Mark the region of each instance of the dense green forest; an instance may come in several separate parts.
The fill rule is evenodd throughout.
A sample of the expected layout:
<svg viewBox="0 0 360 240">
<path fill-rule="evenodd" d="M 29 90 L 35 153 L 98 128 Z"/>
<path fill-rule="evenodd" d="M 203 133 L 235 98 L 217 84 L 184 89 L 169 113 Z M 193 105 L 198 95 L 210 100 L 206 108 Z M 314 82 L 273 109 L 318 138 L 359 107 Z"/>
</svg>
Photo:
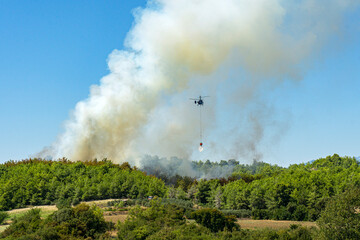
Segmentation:
<svg viewBox="0 0 360 240">
<path fill-rule="evenodd" d="M 38 205 L 62 203 L 67 204 L 76 204 L 82 201 L 113 198 L 144 198 L 150 195 L 162 196 L 166 193 L 166 188 L 163 181 L 152 176 L 148 176 L 142 172 L 132 168 L 126 163 L 120 165 L 114 164 L 107 160 L 100 161 L 76 162 L 71 162 L 65 159 L 57 161 L 48 161 L 37 159 L 31 159 L 17 162 L 9 162 L 0 165 L 0 210 L 6 210 L 23 207 L 30 205 Z"/>
<path fill-rule="evenodd" d="M 217 162 L 213 163 L 209 161 L 201 162 L 193 162 L 193 167 L 199 175 L 218 172 L 223 174 L 222 167 L 229 173 L 229 177 L 217 179 L 199 179 L 175 175 L 168 177 L 163 174 L 158 175 L 170 186 L 166 196 L 170 198 L 189 199 L 203 206 L 212 207 L 220 209 L 248 211 L 254 219 L 295 220 L 305 220 L 314 221 L 318 219 L 328 200 L 332 197 L 345 191 L 349 186 L 360 183 L 360 171 L 359 162 L 354 158 L 334 155 L 304 164 L 295 164 L 286 168 L 262 162 L 255 162 L 251 165 L 244 165 L 234 160 Z"/>
<path fill-rule="evenodd" d="M 158 178 L 132 167 L 127 162 L 121 165 L 115 164 L 108 160 L 81 162 L 72 162 L 65 159 L 57 161 L 49 161 L 38 159 L 32 159 L 16 162 L 12 161 L 0 165 L 0 210 L 6 210 L 33 205 L 64 203 L 75 205 L 81 201 L 114 198 L 124 198 L 139 199 L 151 196 L 189 200 L 193 203 L 206 207 L 211 207 L 223 210 L 240 210 L 247 213 L 256 219 L 307 220 L 314 221 L 318 219 L 328 200 L 332 197 L 345 191 L 350 184 L 360 184 L 360 169 L 358 161 L 354 158 L 335 155 L 319 159 L 307 164 L 296 164 L 285 168 L 261 162 L 255 162 L 251 165 L 245 165 L 233 160 L 217 162 L 191 162 L 196 173 L 205 175 L 215 169 L 226 168 L 230 177 L 217 179 L 198 179 L 186 176 L 167 176 L 163 174 Z"/>
<path fill-rule="evenodd" d="M 360 239 L 360 217 L 359 211 L 360 201 L 360 163 L 354 158 L 334 155 L 304 164 L 295 164 L 286 168 L 261 162 L 255 162 L 249 166 L 234 160 L 215 162 L 205 161 L 191 162 L 192 172 L 196 172 L 197 176 L 166 175 L 164 169 L 157 171 L 157 166 L 153 165 L 151 171 L 141 170 L 131 166 L 127 163 L 115 164 L 108 160 L 80 162 L 72 162 L 66 159 L 51 161 L 39 159 L 31 159 L 20 161 L 10 161 L 0 165 L 0 210 L 7 210 L 15 208 L 45 204 L 56 204 L 59 210 L 44 219 L 40 218 L 39 212 L 33 210 L 21 217 L 14 219 L 10 226 L 0 237 L 8 239 L 105 239 L 110 238 L 106 231 L 116 229 L 119 239 L 181 239 L 185 236 L 189 239 Z M 131 199 L 126 202 L 130 210 L 130 216 L 126 221 L 115 226 L 105 223 L 100 210 L 82 204 L 78 205 L 80 201 L 104 199 L 111 198 Z M 255 219 L 294 220 L 318 221 L 319 230 L 296 226 L 283 230 L 263 230 L 253 231 L 240 229 L 235 222 L 235 217 L 251 217 Z M 204 178 L 215 175 L 219 173 L 220 178 Z M 159 200 L 148 200 L 148 196 L 154 196 Z M 197 224 L 186 221 L 193 218 Z"/>
<path fill-rule="evenodd" d="M 273 219 L 312 220 L 317 220 L 327 201 L 333 196 L 342 193 L 351 185 L 360 183 L 360 171 L 359 164 L 355 158 L 343 157 L 342 158 L 335 154 L 312 162 L 313 163 L 293 165 L 287 168 L 282 168 L 262 163 L 256 163 L 254 168 L 247 168 L 243 166 L 239 166 L 234 168 L 233 176 L 241 179 L 221 186 L 218 180 L 208 181 L 202 181 L 198 184 L 208 189 L 207 194 L 201 198 L 202 203 L 226 209 L 250 209 L 254 218 L 262 219 L 266 218 Z"/>
</svg>

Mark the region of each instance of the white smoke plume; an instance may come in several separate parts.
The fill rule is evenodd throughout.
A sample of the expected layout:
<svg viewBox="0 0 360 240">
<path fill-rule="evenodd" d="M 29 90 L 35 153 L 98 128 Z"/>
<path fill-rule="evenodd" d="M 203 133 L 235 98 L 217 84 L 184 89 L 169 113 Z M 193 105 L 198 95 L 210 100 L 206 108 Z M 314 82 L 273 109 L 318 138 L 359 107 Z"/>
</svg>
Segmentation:
<svg viewBox="0 0 360 240">
<path fill-rule="evenodd" d="M 285 80 L 299 80 L 308 63 L 320 49 L 329 36 L 341 32 L 341 24 L 344 13 L 356 5 L 359 1 L 335 0 L 324 1 L 307 0 L 154 0 L 147 3 L 147 8 L 134 10 L 135 22 L 126 39 L 124 50 L 115 50 L 109 55 L 108 62 L 110 73 L 101 79 L 100 84 L 91 86 L 89 98 L 77 104 L 70 119 L 65 123 L 65 131 L 45 154 L 57 158 L 66 157 L 72 160 L 83 160 L 108 158 L 118 162 L 136 160 L 145 154 L 158 155 L 164 157 L 176 156 L 189 159 L 198 148 L 198 109 L 187 99 L 202 94 L 212 95 L 204 109 L 206 135 L 211 139 L 212 151 L 217 152 L 222 150 L 215 137 L 224 122 L 218 118 L 222 110 L 227 117 L 232 119 L 230 126 L 241 129 L 241 114 L 245 113 L 246 106 L 256 98 L 257 90 L 262 87 L 273 87 Z M 257 120 L 257 109 L 246 118 L 252 119 L 254 124 L 249 130 L 233 131 L 234 139 L 232 148 L 251 151 L 258 155 L 255 146 L 262 138 L 264 125 L 262 120 Z M 232 103 L 230 108 L 220 108 L 219 100 L 226 97 Z M 211 147 L 205 143 L 204 152 Z M 249 134 L 255 137 L 249 139 Z"/>
</svg>

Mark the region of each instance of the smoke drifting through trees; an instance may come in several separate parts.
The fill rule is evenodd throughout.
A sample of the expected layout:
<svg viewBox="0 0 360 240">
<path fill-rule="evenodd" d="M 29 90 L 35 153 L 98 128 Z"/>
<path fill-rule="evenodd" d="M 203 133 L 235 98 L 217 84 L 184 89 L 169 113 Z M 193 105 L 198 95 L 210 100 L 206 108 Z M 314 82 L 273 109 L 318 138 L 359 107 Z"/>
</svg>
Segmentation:
<svg viewBox="0 0 360 240">
<path fill-rule="evenodd" d="M 255 100 L 257 91 L 260 87 L 279 85 L 284 79 L 299 80 L 307 61 L 314 56 L 329 35 L 340 31 L 342 17 L 345 11 L 354 6 L 358 1 L 331 0 L 326 3 L 312 0 L 295 1 L 267 0 L 197 0 L 175 1 L 155 0 L 148 2 L 147 8 L 135 10 L 135 22 L 125 41 L 125 50 L 114 50 L 109 56 L 108 63 L 110 74 L 101 79 L 99 85 L 91 86 L 89 98 L 77 104 L 70 119 L 66 123 L 64 132 L 52 146 L 40 155 L 56 158 L 65 157 L 74 160 L 83 160 L 108 158 L 118 162 L 127 161 L 138 162 L 144 154 L 189 158 L 197 149 L 193 147 L 197 137 L 197 118 L 186 101 L 190 94 L 206 91 L 213 96 L 213 107 L 209 106 L 205 112 L 207 135 L 212 143 L 210 152 L 222 152 L 222 146 L 213 135 L 225 128 L 219 118 L 220 114 L 225 113 L 227 117 L 234 119 L 224 130 L 233 134 L 227 136 L 231 141 L 231 149 L 241 149 L 241 154 L 251 158 L 261 155 L 256 147 L 263 137 L 264 128 L 267 124 L 262 118 Z M 232 105 L 221 109 L 216 107 L 219 99 L 228 95 L 231 92 Z M 239 126 L 244 113 L 254 123 L 251 128 L 246 129 Z M 229 79 L 224 78 L 230 72 L 240 72 Z"/>
<path fill-rule="evenodd" d="M 191 162 L 188 160 L 175 157 L 167 158 L 161 158 L 157 156 L 151 156 L 147 155 L 143 157 L 140 163 L 142 172 L 143 170 L 148 174 L 156 176 L 162 178 L 169 178 L 173 177 L 177 175 L 191 177 L 197 179 L 203 178 L 208 179 L 221 178 L 225 178 L 229 177 L 232 173 L 235 166 L 239 165 L 239 162 L 234 160 L 222 161 L 220 164 L 212 162 L 208 160 L 204 162 Z"/>
</svg>

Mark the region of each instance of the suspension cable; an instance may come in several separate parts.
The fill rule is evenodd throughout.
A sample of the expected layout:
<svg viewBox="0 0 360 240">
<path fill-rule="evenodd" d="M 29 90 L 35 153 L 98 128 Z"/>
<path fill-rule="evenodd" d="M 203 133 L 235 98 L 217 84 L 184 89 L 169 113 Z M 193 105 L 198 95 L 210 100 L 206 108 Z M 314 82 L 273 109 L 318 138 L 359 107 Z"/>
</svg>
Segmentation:
<svg viewBox="0 0 360 240">
<path fill-rule="evenodd" d="M 200 106 L 200 141 L 202 144 L 202 107 L 200 104 L 199 108 Z"/>
</svg>

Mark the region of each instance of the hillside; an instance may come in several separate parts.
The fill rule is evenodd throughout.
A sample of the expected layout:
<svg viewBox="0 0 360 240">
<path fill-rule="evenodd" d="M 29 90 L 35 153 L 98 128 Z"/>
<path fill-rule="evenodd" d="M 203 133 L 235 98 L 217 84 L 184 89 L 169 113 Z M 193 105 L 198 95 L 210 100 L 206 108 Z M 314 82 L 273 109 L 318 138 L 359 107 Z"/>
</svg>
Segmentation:
<svg viewBox="0 0 360 240">
<path fill-rule="evenodd" d="M 122 198 L 141 199 L 150 196 L 155 196 L 188 200 L 200 205 L 222 209 L 249 211 L 254 218 L 261 219 L 304 220 L 316 221 L 327 200 L 338 194 L 344 192 L 349 185 L 360 183 L 360 170 L 358 161 L 354 158 L 346 157 L 341 157 L 335 154 L 306 164 L 296 164 L 285 168 L 261 162 L 255 162 L 251 165 L 244 165 L 232 160 L 213 163 L 209 161 L 192 163 L 194 171 L 202 175 L 226 169 L 230 176 L 226 178 L 214 179 L 200 179 L 184 176 L 166 176 L 164 172 L 159 175 L 161 179 L 147 174 L 126 163 L 121 165 L 115 164 L 108 160 L 81 162 L 73 162 L 63 159 L 56 161 L 49 161 L 38 159 L 30 159 L 17 162 L 11 161 L 0 165 L 0 210 L 7 210 L 34 205 L 59 204 L 76 204 L 82 201 L 116 198 Z"/>
</svg>

